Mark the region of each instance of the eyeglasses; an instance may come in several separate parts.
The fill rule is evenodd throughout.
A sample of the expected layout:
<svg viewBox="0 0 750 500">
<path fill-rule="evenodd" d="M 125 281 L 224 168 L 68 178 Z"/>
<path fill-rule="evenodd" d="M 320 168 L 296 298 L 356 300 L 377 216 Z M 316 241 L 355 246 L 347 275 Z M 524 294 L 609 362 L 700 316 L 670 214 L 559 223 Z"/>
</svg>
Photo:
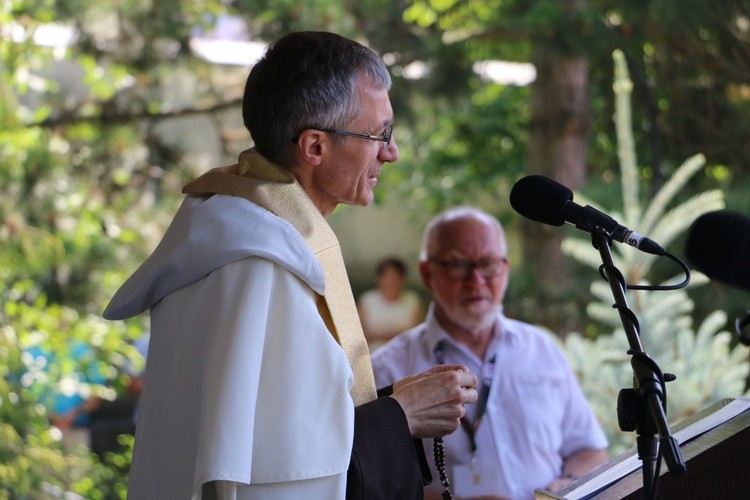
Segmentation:
<svg viewBox="0 0 750 500">
<path fill-rule="evenodd" d="M 386 146 L 390 144 L 392 138 L 393 130 L 393 124 L 388 125 L 384 132 L 380 135 L 376 135 L 360 133 L 351 132 L 332 129 L 322 129 L 317 129 L 324 132 L 333 133 L 339 135 L 356 137 L 371 140 L 384 142 Z"/>
<path fill-rule="evenodd" d="M 385 130 L 381 135 L 375 135 L 345 131 L 343 131 L 332 129 L 318 129 L 324 132 L 333 133 L 339 135 L 356 137 L 371 140 L 384 142 L 386 146 L 390 144 L 392 137 L 393 130 L 393 126 L 391 123 Z"/>
<path fill-rule="evenodd" d="M 427 261 L 444 268 L 448 277 L 455 280 L 465 280 L 471 276 L 475 268 L 479 271 L 480 275 L 486 278 L 491 278 L 497 276 L 502 272 L 503 268 L 508 262 L 506 258 L 485 258 L 475 262 L 464 260 L 443 260 L 431 258 Z"/>
</svg>

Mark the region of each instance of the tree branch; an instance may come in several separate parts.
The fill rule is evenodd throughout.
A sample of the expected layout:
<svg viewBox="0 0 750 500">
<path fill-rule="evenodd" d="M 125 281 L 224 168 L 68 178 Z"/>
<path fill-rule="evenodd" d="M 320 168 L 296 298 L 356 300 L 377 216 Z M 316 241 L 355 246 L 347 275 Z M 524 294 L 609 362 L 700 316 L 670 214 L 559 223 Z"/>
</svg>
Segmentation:
<svg viewBox="0 0 750 500">
<path fill-rule="evenodd" d="M 83 123 L 97 123 L 103 125 L 113 125 L 127 123 L 142 120 L 158 121 L 173 118 L 204 114 L 209 114 L 233 107 L 242 105 L 242 97 L 216 103 L 208 107 L 198 108 L 184 108 L 167 112 L 159 112 L 155 113 L 145 111 L 141 112 L 115 113 L 108 112 L 106 107 L 102 108 L 102 113 L 95 115 L 79 115 L 74 112 L 68 112 L 34 123 L 28 123 L 18 127 L 11 127 L 6 129 L 35 127 L 46 128 L 52 128 Z"/>
</svg>

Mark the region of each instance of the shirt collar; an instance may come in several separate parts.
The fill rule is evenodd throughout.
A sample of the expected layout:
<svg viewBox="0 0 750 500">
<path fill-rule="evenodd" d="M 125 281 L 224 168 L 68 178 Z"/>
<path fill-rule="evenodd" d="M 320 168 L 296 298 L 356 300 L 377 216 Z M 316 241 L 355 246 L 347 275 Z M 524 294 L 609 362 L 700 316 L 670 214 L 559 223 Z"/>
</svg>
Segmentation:
<svg viewBox="0 0 750 500">
<path fill-rule="evenodd" d="M 428 307 L 426 318 L 427 327 L 426 332 L 423 338 L 424 348 L 429 352 L 434 352 L 440 342 L 445 342 L 457 344 L 447 332 L 442 327 L 439 323 L 434 313 L 434 302 L 431 302 Z M 517 346 L 519 342 L 519 333 L 510 327 L 509 321 L 500 309 L 493 330 L 493 336 L 490 342 L 488 353 L 493 353 L 502 345 L 507 345 L 513 347 Z"/>
</svg>

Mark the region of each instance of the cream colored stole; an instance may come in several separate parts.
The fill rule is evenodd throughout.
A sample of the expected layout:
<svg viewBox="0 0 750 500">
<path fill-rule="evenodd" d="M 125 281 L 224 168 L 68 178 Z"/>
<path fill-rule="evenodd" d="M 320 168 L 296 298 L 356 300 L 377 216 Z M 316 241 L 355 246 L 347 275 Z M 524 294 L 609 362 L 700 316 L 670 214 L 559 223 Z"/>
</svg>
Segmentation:
<svg viewBox="0 0 750 500">
<path fill-rule="evenodd" d="M 183 187 L 183 193 L 200 194 L 226 194 L 242 197 L 255 203 L 291 223 L 303 237 L 323 268 L 325 279 L 325 296 L 316 295 L 318 310 L 326 325 L 345 353 L 354 374 L 354 383 L 351 394 L 356 406 L 376 398 L 375 382 L 370 362 L 369 350 L 364 336 L 337 238 L 325 219 L 302 188 L 289 171 L 269 161 L 253 150 L 246 150 L 240 154 L 238 164 L 212 169 Z"/>
</svg>

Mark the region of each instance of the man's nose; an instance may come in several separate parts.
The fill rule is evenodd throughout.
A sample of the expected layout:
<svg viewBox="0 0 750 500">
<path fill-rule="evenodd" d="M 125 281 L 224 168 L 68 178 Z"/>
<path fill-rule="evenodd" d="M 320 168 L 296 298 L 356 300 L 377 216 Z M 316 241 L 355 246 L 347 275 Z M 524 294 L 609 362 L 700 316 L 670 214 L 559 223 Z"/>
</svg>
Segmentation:
<svg viewBox="0 0 750 500">
<path fill-rule="evenodd" d="M 398 160 L 399 154 L 398 147 L 396 143 L 395 137 L 391 137 L 390 143 L 383 143 L 383 147 L 381 148 L 379 158 L 384 162 L 394 162 Z"/>
</svg>

